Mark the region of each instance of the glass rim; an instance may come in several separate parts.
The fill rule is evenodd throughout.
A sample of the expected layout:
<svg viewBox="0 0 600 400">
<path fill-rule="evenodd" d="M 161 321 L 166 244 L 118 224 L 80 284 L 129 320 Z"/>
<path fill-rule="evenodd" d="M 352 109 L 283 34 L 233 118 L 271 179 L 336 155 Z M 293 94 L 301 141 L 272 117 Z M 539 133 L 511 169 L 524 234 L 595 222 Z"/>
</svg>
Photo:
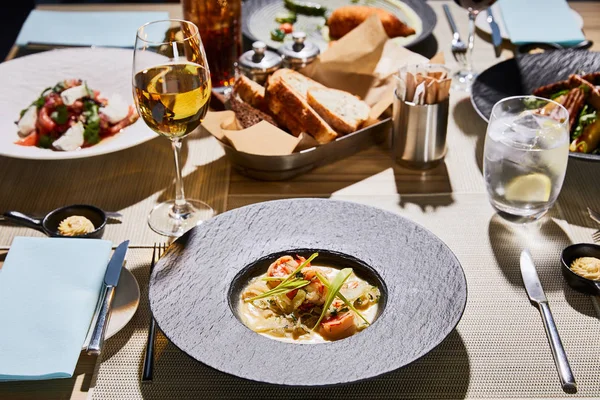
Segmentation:
<svg viewBox="0 0 600 400">
<path fill-rule="evenodd" d="M 160 20 L 150 21 L 142 25 L 137 29 L 136 36 L 139 40 L 149 44 L 158 45 L 162 45 L 172 43 L 183 43 L 193 38 L 193 36 L 198 35 L 199 37 L 199 28 L 193 22 L 182 19 L 164 19 Z M 184 23 L 193 27 L 195 31 L 192 35 L 186 37 L 182 40 L 158 41 L 152 41 L 145 39 L 140 36 L 140 32 L 145 28 L 151 25 L 165 22 L 174 23 L 172 22 Z"/>
<path fill-rule="evenodd" d="M 505 97 L 494 104 L 489 118 L 489 122 L 490 121 L 500 118 L 495 114 L 496 107 L 505 102 L 510 100 L 530 98 L 545 101 L 549 103 L 553 103 L 560 108 L 565 115 L 564 121 L 557 121 L 562 125 L 569 124 L 569 113 L 567 109 L 561 104 L 551 99 L 546 98 L 533 95 L 517 95 L 515 96 Z"/>
</svg>

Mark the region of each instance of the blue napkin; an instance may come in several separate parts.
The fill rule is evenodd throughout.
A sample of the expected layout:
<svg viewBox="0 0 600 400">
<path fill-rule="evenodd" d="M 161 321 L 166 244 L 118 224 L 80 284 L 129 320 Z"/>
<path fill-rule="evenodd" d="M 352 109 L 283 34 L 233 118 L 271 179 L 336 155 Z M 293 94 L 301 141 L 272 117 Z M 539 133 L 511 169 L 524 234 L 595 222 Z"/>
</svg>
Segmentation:
<svg viewBox="0 0 600 400">
<path fill-rule="evenodd" d="M 498 4 L 501 10 L 503 22 L 512 42 L 517 45 L 532 43 L 555 43 L 565 46 L 572 46 L 582 42 L 585 38 L 566 1 L 567 0 L 500 0 Z"/>
<path fill-rule="evenodd" d="M 22 28 L 16 40 L 17 45 L 23 46 L 29 43 L 56 44 L 82 46 L 128 47 L 133 49 L 137 30 L 140 26 L 150 21 L 161 20 L 170 18 L 168 12 L 73 12 L 38 10 L 32 10 Z"/>
<path fill-rule="evenodd" d="M 0 273 L 0 380 L 30 380 L 72 377 L 97 304 L 112 245 L 110 241 L 90 239 L 15 237 Z"/>
</svg>

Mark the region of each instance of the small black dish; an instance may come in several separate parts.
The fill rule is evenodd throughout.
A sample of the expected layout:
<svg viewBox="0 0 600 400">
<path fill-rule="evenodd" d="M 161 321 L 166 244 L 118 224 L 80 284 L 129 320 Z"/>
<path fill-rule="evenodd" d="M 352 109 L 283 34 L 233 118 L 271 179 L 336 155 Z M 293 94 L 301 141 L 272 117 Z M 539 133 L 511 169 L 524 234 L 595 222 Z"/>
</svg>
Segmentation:
<svg viewBox="0 0 600 400">
<path fill-rule="evenodd" d="M 51 237 L 93 238 L 101 238 L 104 232 L 105 226 L 107 222 L 107 217 L 104 211 L 94 206 L 78 204 L 79 205 L 72 205 L 59 208 L 52 211 L 42 218 L 36 218 L 17 211 L 8 211 L 3 214 L 8 221 L 37 230 Z M 59 233 L 58 228 L 61 221 L 72 216 L 82 216 L 90 220 L 94 226 L 95 230 L 87 234 L 75 236 L 64 236 Z"/>
<path fill-rule="evenodd" d="M 562 251 L 561 256 L 562 272 L 565 279 L 572 288 L 583 293 L 594 295 L 600 295 L 600 281 L 591 280 L 578 275 L 571 270 L 570 266 L 574 260 L 580 257 L 595 257 L 600 259 L 600 246 L 586 243 L 579 243 L 567 247 Z"/>
</svg>

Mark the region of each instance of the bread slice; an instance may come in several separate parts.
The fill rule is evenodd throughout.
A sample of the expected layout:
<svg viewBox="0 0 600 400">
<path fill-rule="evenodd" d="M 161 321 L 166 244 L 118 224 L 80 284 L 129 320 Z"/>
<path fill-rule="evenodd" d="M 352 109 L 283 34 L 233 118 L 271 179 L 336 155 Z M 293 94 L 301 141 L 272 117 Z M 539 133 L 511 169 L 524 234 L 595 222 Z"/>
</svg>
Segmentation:
<svg viewBox="0 0 600 400">
<path fill-rule="evenodd" d="M 296 117 L 286 110 L 284 106 L 277 99 L 272 96 L 268 96 L 268 104 L 269 108 L 275 119 L 279 125 L 287 128 L 293 136 L 298 137 L 304 130 L 303 124 Z"/>
<path fill-rule="evenodd" d="M 314 137 L 321 144 L 328 143 L 336 139 L 338 135 L 325 120 L 323 120 L 313 108 L 308 105 L 306 97 L 309 88 L 314 87 L 325 87 L 297 72 L 287 69 L 280 69 L 269 77 L 265 96 L 270 112 L 291 131 L 302 131 L 307 133 Z M 300 126 L 294 126 L 295 122 Z"/>
<path fill-rule="evenodd" d="M 229 105 L 231 109 L 235 113 L 236 117 L 240 123 L 244 127 L 242 128 L 247 128 L 256 124 L 264 120 L 270 123 L 275 126 L 279 126 L 276 122 L 271 116 L 264 113 L 263 112 L 240 100 L 233 94 L 229 99 Z"/>
<path fill-rule="evenodd" d="M 335 89 L 313 87 L 308 90 L 307 95 L 307 102 L 331 127 L 340 133 L 347 134 L 356 131 L 368 119 L 370 112 L 370 107 L 363 101 L 347 92 Z"/>
<path fill-rule="evenodd" d="M 242 100 L 250 105 L 255 108 L 265 111 L 267 110 L 265 99 L 265 88 L 256 82 L 241 74 L 236 80 L 234 86 L 234 91 Z"/>
<path fill-rule="evenodd" d="M 284 68 L 276 71 L 270 76 L 268 82 L 277 81 L 283 82 L 292 89 L 296 91 L 299 96 L 303 99 L 306 99 L 308 89 L 315 87 L 325 88 L 325 86 L 302 74 L 296 71 L 289 69 Z"/>
</svg>

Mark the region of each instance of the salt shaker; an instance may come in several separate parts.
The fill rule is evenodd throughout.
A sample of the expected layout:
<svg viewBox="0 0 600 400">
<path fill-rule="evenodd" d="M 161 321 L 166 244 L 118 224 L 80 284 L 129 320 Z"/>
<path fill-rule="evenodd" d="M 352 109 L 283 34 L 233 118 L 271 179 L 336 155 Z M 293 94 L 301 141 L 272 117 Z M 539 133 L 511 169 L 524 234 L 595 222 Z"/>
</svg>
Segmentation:
<svg viewBox="0 0 600 400">
<path fill-rule="evenodd" d="M 262 85 L 266 82 L 268 76 L 281 67 L 282 61 L 282 57 L 278 54 L 272 51 L 267 50 L 267 45 L 261 41 L 257 41 L 252 44 L 253 49 L 242 54 L 238 62 L 238 70 L 244 75 Z"/>
<path fill-rule="evenodd" d="M 317 59 L 318 55 L 320 54 L 320 50 L 318 46 L 311 42 L 306 40 L 306 33 L 299 31 L 292 33 L 293 42 L 289 42 L 281 46 L 278 50 L 282 58 L 284 67 L 296 70 L 301 69 Z"/>
</svg>

